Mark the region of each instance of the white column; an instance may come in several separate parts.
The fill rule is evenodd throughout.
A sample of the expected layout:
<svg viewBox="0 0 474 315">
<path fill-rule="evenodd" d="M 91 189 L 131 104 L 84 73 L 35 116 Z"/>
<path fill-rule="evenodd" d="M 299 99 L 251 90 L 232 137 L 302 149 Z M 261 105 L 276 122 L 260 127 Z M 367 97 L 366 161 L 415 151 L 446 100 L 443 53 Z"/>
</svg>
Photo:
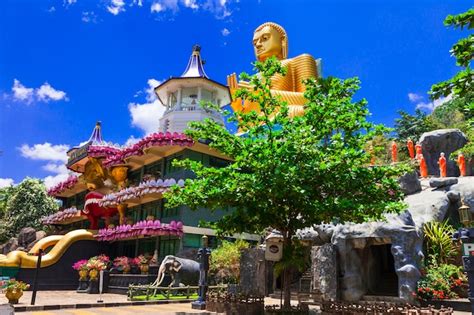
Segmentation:
<svg viewBox="0 0 474 315">
<path fill-rule="evenodd" d="M 200 87 L 198 87 L 198 92 L 197 97 L 198 105 L 201 100 L 202 96 L 202 88 Z"/>
<path fill-rule="evenodd" d="M 179 110 L 181 110 L 182 94 L 182 88 L 179 88 L 178 91 L 177 100 L 177 104 L 176 108 Z"/>
</svg>

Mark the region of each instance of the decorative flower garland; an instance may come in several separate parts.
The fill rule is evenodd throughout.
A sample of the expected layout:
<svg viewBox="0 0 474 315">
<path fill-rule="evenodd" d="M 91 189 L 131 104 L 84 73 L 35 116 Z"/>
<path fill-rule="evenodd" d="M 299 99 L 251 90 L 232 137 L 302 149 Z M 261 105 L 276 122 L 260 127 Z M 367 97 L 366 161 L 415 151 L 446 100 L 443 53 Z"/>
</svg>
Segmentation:
<svg viewBox="0 0 474 315">
<path fill-rule="evenodd" d="M 81 211 L 75 208 L 77 207 L 71 207 L 55 213 L 51 215 L 47 216 L 41 218 L 41 222 L 44 224 L 57 224 L 67 219 L 72 218 L 76 216 Z"/>
<path fill-rule="evenodd" d="M 99 229 L 98 233 L 94 237 L 99 241 L 114 241 L 124 239 L 132 238 L 140 236 L 150 236 L 171 235 L 175 235 L 181 237 L 183 234 L 183 223 L 179 221 L 172 221 L 168 224 L 163 224 L 158 220 L 149 220 L 147 221 L 140 221 L 132 225 L 121 225 L 113 228 L 109 228 Z"/>
<path fill-rule="evenodd" d="M 101 146 L 96 145 L 92 146 L 92 145 L 88 147 L 88 155 L 92 157 L 107 157 L 120 152 L 120 148 L 112 146 L 105 145 Z"/>
<path fill-rule="evenodd" d="M 168 190 L 172 186 L 176 184 L 181 187 L 185 186 L 184 185 L 184 180 L 181 179 L 177 181 L 172 178 L 163 180 L 162 179 L 145 181 L 146 182 L 141 182 L 138 186 L 125 188 L 115 193 L 107 194 L 99 201 L 99 205 L 103 207 L 107 207 L 119 204 L 127 200 L 136 198 L 140 198 L 146 194 L 157 193 L 162 193 Z"/>
<path fill-rule="evenodd" d="M 110 152 L 110 154 L 106 155 L 108 157 L 102 162 L 103 166 L 108 168 L 118 164 L 122 164 L 125 163 L 124 159 L 133 156 L 139 156 L 144 154 L 143 150 L 150 147 L 157 146 L 179 145 L 180 146 L 192 146 L 194 143 L 194 141 L 183 133 L 170 133 L 168 132 L 164 133 L 160 132 L 158 133 L 154 133 L 147 136 L 136 143 L 130 146 L 118 151 Z"/>
<path fill-rule="evenodd" d="M 48 195 L 53 196 L 57 195 L 68 189 L 70 189 L 74 187 L 74 186 L 78 181 L 78 180 L 77 176 L 73 175 L 70 175 L 65 181 L 61 182 L 48 190 Z"/>
</svg>

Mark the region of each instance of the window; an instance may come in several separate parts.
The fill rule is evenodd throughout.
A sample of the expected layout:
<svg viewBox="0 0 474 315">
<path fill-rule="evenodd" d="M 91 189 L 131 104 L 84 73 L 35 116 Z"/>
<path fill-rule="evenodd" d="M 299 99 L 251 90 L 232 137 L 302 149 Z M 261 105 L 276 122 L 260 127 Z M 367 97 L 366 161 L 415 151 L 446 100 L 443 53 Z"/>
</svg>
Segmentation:
<svg viewBox="0 0 474 315">
<path fill-rule="evenodd" d="M 162 160 L 149 164 L 144 167 L 144 177 L 148 175 L 152 176 L 154 179 L 158 179 L 162 177 L 161 171 L 162 165 Z"/>
<path fill-rule="evenodd" d="M 158 200 L 156 201 L 154 201 L 144 204 L 141 205 L 142 209 L 141 218 L 141 220 L 147 220 L 145 219 L 149 216 L 153 216 L 155 220 L 159 218 L 160 205 L 160 201 Z"/>
<path fill-rule="evenodd" d="M 225 167 L 230 164 L 230 161 L 229 161 L 212 156 L 209 156 L 209 166 L 218 168 Z"/>
<path fill-rule="evenodd" d="M 165 206 L 163 210 L 163 216 L 161 217 L 165 218 L 174 217 L 178 216 L 179 212 L 179 207 L 169 208 L 168 208 Z"/>
<path fill-rule="evenodd" d="M 166 160 L 166 174 L 169 174 L 181 170 L 181 168 L 176 167 L 172 165 L 172 161 L 176 159 L 177 160 L 182 160 L 183 158 L 183 154 L 180 154 L 175 156 L 169 157 Z"/>
<path fill-rule="evenodd" d="M 159 255 L 160 259 L 161 259 L 168 255 L 175 255 L 179 249 L 180 241 L 179 239 L 170 239 L 172 238 L 167 239 L 166 237 L 161 237 L 160 242 L 160 246 Z"/>
<path fill-rule="evenodd" d="M 89 192 L 87 190 L 76 195 L 76 208 L 82 210 L 84 208 L 85 198 L 86 194 Z"/>
<path fill-rule="evenodd" d="M 129 172 L 128 179 L 129 186 L 138 186 L 141 180 L 141 169 L 136 170 L 131 172 Z"/>
</svg>

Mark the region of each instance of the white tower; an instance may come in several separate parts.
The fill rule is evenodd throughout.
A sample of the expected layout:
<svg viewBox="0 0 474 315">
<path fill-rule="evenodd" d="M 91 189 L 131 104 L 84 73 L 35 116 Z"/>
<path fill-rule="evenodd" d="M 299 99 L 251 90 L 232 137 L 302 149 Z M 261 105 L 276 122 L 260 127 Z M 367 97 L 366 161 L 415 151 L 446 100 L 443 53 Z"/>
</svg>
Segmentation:
<svg viewBox="0 0 474 315">
<path fill-rule="evenodd" d="M 211 118 L 217 122 L 223 124 L 223 118 L 220 114 L 213 110 L 205 109 L 200 106 L 201 101 L 208 101 L 221 107 L 230 103 L 231 99 L 230 92 L 227 86 L 221 84 L 208 78 L 204 70 L 203 63 L 200 54 L 200 46 L 195 45 L 187 66 L 183 74 L 179 77 L 172 77 L 154 89 L 158 98 L 167 109 L 160 121 L 159 131 L 164 132 L 182 132 L 188 128 L 188 123 L 192 121 L 200 121 L 206 118 Z"/>
</svg>

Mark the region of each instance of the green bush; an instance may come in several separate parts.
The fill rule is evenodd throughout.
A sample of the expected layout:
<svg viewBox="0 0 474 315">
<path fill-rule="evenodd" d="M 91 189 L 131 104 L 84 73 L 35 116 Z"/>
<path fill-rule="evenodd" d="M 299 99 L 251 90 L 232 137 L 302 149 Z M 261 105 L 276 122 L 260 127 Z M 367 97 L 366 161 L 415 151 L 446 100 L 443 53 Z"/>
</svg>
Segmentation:
<svg viewBox="0 0 474 315">
<path fill-rule="evenodd" d="M 212 251 L 210 259 L 210 275 L 216 283 L 238 283 L 240 274 L 240 262 L 241 250 L 249 247 L 249 243 L 242 240 L 238 240 L 234 242 L 223 241 L 219 247 Z"/>
<path fill-rule="evenodd" d="M 423 229 L 425 240 L 426 252 L 428 261 L 426 262 L 429 264 L 439 265 L 440 264 L 447 264 L 457 253 L 457 249 L 455 245 L 452 240 L 452 235 L 455 229 L 446 221 L 442 222 L 432 221 L 424 225 Z"/>
<path fill-rule="evenodd" d="M 449 264 L 443 264 L 439 265 L 433 265 L 429 266 L 426 272 L 418 282 L 416 296 L 421 300 L 425 300 L 459 298 L 458 294 L 454 291 L 462 286 L 466 285 L 467 281 L 466 277 L 462 271 L 462 267 Z"/>
</svg>

